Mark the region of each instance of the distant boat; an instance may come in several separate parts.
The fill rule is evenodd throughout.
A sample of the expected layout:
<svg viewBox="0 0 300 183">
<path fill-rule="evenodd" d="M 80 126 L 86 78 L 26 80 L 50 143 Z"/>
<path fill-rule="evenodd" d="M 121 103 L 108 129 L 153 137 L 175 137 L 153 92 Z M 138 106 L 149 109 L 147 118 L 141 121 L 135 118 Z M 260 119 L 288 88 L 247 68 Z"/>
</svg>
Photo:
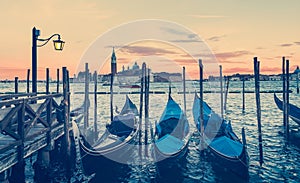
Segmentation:
<svg viewBox="0 0 300 183">
<path fill-rule="evenodd" d="M 204 127 L 206 136 L 202 138 L 204 142 L 215 157 L 217 162 L 222 164 L 226 168 L 238 175 L 242 177 L 249 177 L 248 167 L 249 169 L 249 159 L 248 154 L 246 150 L 246 146 L 242 144 L 236 135 L 232 130 L 231 123 L 223 119 L 218 115 L 212 111 L 211 107 L 205 102 L 203 100 L 204 118 Z M 199 119 L 200 119 L 200 99 L 196 93 L 195 95 L 193 106 L 193 113 L 194 121 L 199 132 L 201 131 Z"/>
<path fill-rule="evenodd" d="M 289 104 L 289 117 L 296 122 L 296 123 L 300 125 L 300 108 L 292 104 Z M 283 102 L 277 97 L 275 93 L 274 94 L 274 99 L 277 106 L 280 110 L 283 110 Z"/>
<path fill-rule="evenodd" d="M 131 85 L 129 84 L 122 84 L 118 86 L 121 88 L 141 88 L 141 86 L 136 84 Z"/>
<path fill-rule="evenodd" d="M 160 119 L 158 124 L 156 125 L 154 146 L 153 151 L 154 158 L 158 161 L 171 158 L 179 158 L 185 155 L 187 151 L 187 147 L 189 140 L 189 124 L 185 114 L 177 103 L 173 99 L 169 93 L 168 102 Z"/>
<path fill-rule="evenodd" d="M 110 82 L 105 82 L 101 85 L 104 86 L 110 86 Z"/>
<path fill-rule="evenodd" d="M 126 153 L 132 146 L 131 144 L 138 133 L 139 123 L 136 117 L 139 114 L 135 105 L 127 95 L 126 97 L 126 101 L 120 113 L 116 116 L 114 118 L 112 122 L 106 125 L 105 132 L 93 143 L 89 143 L 85 137 L 81 135 L 80 142 L 81 147 L 86 154 L 91 157 L 100 156 L 106 156 L 108 157 L 119 156 Z"/>
</svg>

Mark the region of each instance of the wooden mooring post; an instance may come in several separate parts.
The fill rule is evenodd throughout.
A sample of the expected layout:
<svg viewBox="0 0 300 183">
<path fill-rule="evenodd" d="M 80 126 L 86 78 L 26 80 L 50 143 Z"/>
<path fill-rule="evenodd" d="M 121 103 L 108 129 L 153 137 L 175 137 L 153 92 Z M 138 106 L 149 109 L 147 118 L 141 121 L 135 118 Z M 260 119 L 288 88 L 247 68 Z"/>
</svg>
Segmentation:
<svg viewBox="0 0 300 183">
<path fill-rule="evenodd" d="M 246 143 L 247 145 L 246 140 L 246 136 L 244 126 L 242 129 L 242 142 L 245 147 L 246 147 Z"/>
<path fill-rule="evenodd" d="M 27 72 L 27 93 L 30 93 L 30 88 L 29 90 L 30 86 L 30 69 L 28 69 Z"/>
<path fill-rule="evenodd" d="M 57 72 L 57 81 L 56 92 L 59 93 L 59 87 L 60 79 L 59 77 L 60 73 L 59 75 L 60 71 L 58 67 Z"/>
<path fill-rule="evenodd" d="M 203 95 L 203 64 L 201 59 L 199 59 L 199 77 L 200 93 L 200 102 L 199 100 L 200 108 L 200 118 L 199 120 L 200 124 L 200 128 L 201 136 L 203 139 L 204 135 L 204 115 L 203 100 L 204 102 Z M 202 141 L 204 140 L 201 140 L 201 144 L 203 143 Z"/>
<path fill-rule="evenodd" d="M 242 113 L 245 113 L 245 78 L 243 75 L 242 80 Z"/>
<path fill-rule="evenodd" d="M 186 114 L 186 71 L 184 66 L 183 69 L 183 98 L 184 110 L 185 116 Z"/>
<path fill-rule="evenodd" d="M 144 136 L 145 146 L 145 155 L 147 158 L 148 154 L 148 138 L 149 122 L 149 80 L 150 78 L 148 76 L 148 69 L 146 67 L 146 63 L 145 66 L 145 71 L 144 75 L 145 79 L 144 78 L 145 84 L 144 83 L 145 87 L 145 94 L 144 98 L 145 102 L 145 127 L 144 131 L 145 137 Z"/>
<path fill-rule="evenodd" d="M 112 122 L 114 117 L 113 110 L 113 90 L 114 92 L 113 88 L 114 78 L 114 74 L 115 74 L 113 70 L 113 67 L 111 67 L 111 71 L 110 84 L 110 118 Z"/>
<path fill-rule="evenodd" d="M 289 138 L 289 60 L 286 60 L 286 75 L 285 80 L 286 84 L 284 85 L 286 85 L 285 98 L 286 99 L 285 102 L 285 112 L 284 110 L 285 116 L 285 125 L 286 137 Z"/>
<path fill-rule="evenodd" d="M 47 113 L 46 114 L 46 120 L 49 125 L 49 130 L 45 133 L 47 133 L 47 146 L 43 148 L 38 151 L 37 159 L 35 163 L 35 173 L 39 174 L 41 174 L 37 172 L 43 171 L 42 175 L 45 175 L 48 170 L 49 170 L 50 164 L 50 150 L 51 152 L 54 148 L 54 141 L 51 137 L 52 129 L 51 124 L 52 126 L 52 99 L 49 99 L 49 101 L 46 108 Z M 46 68 L 46 87 L 45 91 L 47 96 L 50 93 L 49 88 L 50 77 L 49 68 Z"/>
<path fill-rule="evenodd" d="M 229 85 L 230 77 L 228 76 L 224 78 L 226 78 L 226 87 L 224 99 L 224 110 L 226 113 L 227 107 L 227 101 L 229 89 Z"/>
<path fill-rule="evenodd" d="M 40 171 L 44 171 L 45 172 L 41 175 L 45 175 L 46 174 L 45 171 L 47 172 L 50 166 L 50 150 L 51 152 L 54 148 L 54 141 L 51 137 L 52 131 L 52 102 L 54 102 L 50 98 L 46 108 L 47 113 L 46 114 L 46 120 L 49 125 L 49 129 L 47 132 L 47 146 L 43 148 L 38 151 L 37 159 L 35 165 L 36 165 L 35 168 L 36 173 Z M 47 95 L 50 93 L 49 90 L 49 68 L 46 68 L 46 93 Z"/>
<path fill-rule="evenodd" d="M 63 74 L 63 95 L 64 113 L 63 117 L 64 125 L 64 139 L 66 162 L 66 168 L 69 175 L 70 171 L 71 151 L 70 145 L 69 130 L 69 121 L 70 117 L 69 110 L 69 105 L 68 101 L 69 99 L 68 76 L 67 68 L 65 67 L 62 68 Z"/>
<path fill-rule="evenodd" d="M 84 95 L 85 93 L 84 102 L 84 129 L 87 129 L 89 126 L 89 121 L 88 123 L 89 115 L 89 72 L 88 63 L 85 63 L 85 91 Z"/>
<path fill-rule="evenodd" d="M 150 93 L 150 70 L 149 68 L 147 72 L 148 84 L 148 89 L 147 93 L 148 97 L 147 96 L 148 103 L 147 101 L 149 107 Z M 150 127 L 151 142 L 155 141 L 154 140 L 154 136 L 153 125 L 149 119 L 148 119 Z M 149 109 L 148 110 L 149 112 Z"/>
<path fill-rule="evenodd" d="M 222 65 L 219 66 L 220 72 L 220 102 L 221 116 L 223 120 L 224 118 L 224 108 L 223 93 L 223 82 L 222 69 Z"/>
<path fill-rule="evenodd" d="M 18 77 L 15 77 L 15 94 L 18 94 Z"/>
<path fill-rule="evenodd" d="M 70 82 L 69 74 L 69 70 L 67 70 L 67 84 L 68 98 L 67 97 L 68 101 L 68 105 L 69 103 L 68 108 L 68 114 L 70 114 L 70 84 L 69 80 Z"/>
<path fill-rule="evenodd" d="M 146 65 L 147 64 L 143 63 L 142 66 L 141 84 L 140 98 L 140 102 L 139 119 L 139 135 L 138 139 L 139 149 L 139 157 L 142 158 L 142 129 L 142 124 L 143 108 L 143 98 L 144 90 L 145 76 L 144 78 Z"/>
<path fill-rule="evenodd" d="M 299 94 L 299 71 L 297 71 L 296 80 L 296 86 L 297 84 L 296 88 L 297 86 L 296 92 L 297 90 L 297 94 Z"/>
<path fill-rule="evenodd" d="M 95 71 L 94 74 L 94 140 L 95 142 L 98 138 L 97 122 L 97 115 L 98 117 L 97 112 L 97 77 L 98 79 L 97 71 Z"/>
<path fill-rule="evenodd" d="M 261 113 L 260 96 L 260 63 L 257 59 L 257 57 L 254 57 L 254 66 L 255 84 L 256 101 L 257 111 L 256 109 L 257 113 L 258 133 L 259 149 L 259 161 L 261 167 L 263 163 L 263 152 L 262 139 L 261 122 Z"/>
<path fill-rule="evenodd" d="M 285 57 L 282 57 L 282 85 L 283 83 L 282 87 L 283 86 L 282 90 L 283 106 L 283 125 L 285 128 L 286 124 L 286 118 L 285 114 L 286 115 L 285 111 L 287 110 L 285 110 L 286 104 L 286 84 L 285 69 Z"/>
<path fill-rule="evenodd" d="M 49 68 L 46 68 L 46 94 L 49 94 L 49 78 L 50 80 L 49 75 Z"/>
</svg>

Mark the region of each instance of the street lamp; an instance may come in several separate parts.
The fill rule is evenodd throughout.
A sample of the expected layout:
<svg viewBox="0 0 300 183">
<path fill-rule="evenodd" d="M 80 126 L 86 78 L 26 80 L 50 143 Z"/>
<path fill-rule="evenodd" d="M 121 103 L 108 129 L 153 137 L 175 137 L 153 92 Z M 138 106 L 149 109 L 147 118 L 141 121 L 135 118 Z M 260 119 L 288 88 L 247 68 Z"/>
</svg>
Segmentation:
<svg viewBox="0 0 300 183">
<path fill-rule="evenodd" d="M 65 41 L 62 41 L 59 34 L 54 34 L 48 38 L 46 39 L 41 39 L 37 37 L 40 36 L 40 30 L 39 30 L 34 27 L 32 30 L 32 91 L 33 93 L 37 93 L 37 47 L 41 47 L 45 45 L 55 36 L 59 37 L 58 38 L 57 40 L 53 40 L 55 50 L 62 51 L 64 46 Z M 42 42 L 39 46 L 37 43 L 38 41 Z"/>
</svg>

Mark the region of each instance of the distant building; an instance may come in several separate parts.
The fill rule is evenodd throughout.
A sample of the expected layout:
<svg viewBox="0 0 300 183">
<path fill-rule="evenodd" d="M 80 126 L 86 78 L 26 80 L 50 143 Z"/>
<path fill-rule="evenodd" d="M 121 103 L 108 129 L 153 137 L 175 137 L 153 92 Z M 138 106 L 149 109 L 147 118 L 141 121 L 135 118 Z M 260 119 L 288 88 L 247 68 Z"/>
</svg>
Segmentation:
<svg viewBox="0 0 300 183">
<path fill-rule="evenodd" d="M 277 74 L 279 75 L 269 75 L 269 80 L 272 81 L 281 81 L 282 76 L 280 75 L 282 74 Z"/>
<path fill-rule="evenodd" d="M 85 82 L 85 71 L 80 71 L 82 72 L 79 72 L 75 80 L 75 75 L 73 81 L 76 82 Z M 90 82 L 92 78 L 92 74 L 90 73 L 88 74 L 89 78 L 89 80 Z"/>
<path fill-rule="evenodd" d="M 290 80 L 295 80 L 299 79 L 299 77 L 300 71 L 299 66 L 297 66 L 293 73 L 290 75 Z"/>
<path fill-rule="evenodd" d="M 154 82 L 177 82 L 182 81 L 182 74 L 180 73 L 173 73 L 161 72 L 159 73 L 154 73 L 153 76 Z"/>
<path fill-rule="evenodd" d="M 128 65 L 126 70 L 124 64 L 122 67 L 122 71 L 118 72 L 116 71 L 117 65 L 117 60 L 116 55 L 113 48 L 113 52 L 111 58 L 111 72 L 114 73 L 114 82 L 117 84 L 126 84 L 131 83 L 131 84 L 135 83 L 140 82 L 140 78 L 142 74 L 142 70 L 140 66 L 139 66 L 136 61 L 131 68 Z M 168 82 L 170 81 L 175 82 L 182 81 L 182 77 L 181 73 L 166 73 L 168 72 L 152 73 L 150 69 L 150 81 L 153 82 Z M 99 75 L 97 79 L 101 82 L 110 83 L 111 75 L 112 74 L 107 74 L 103 75 Z"/>
<path fill-rule="evenodd" d="M 107 74 L 98 75 L 97 80 L 106 84 L 110 84 L 111 80 L 113 74 L 114 82 L 116 84 L 133 84 L 140 83 L 140 79 L 142 74 L 142 70 L 140 66 L 139 66 L 136 61 L 132 66 L 133 67 L 127 66 L 127 70 L 123 64 L 121 72 L 117 72 L 117 59 L 116 54 L 114 48 L 112 49 L 111 62 L 111 73 Z M 180 73 L 172 73 L 164 72 L 152 73 L 150 69 L 150 82 L 181 82 L 182 80 L 182 74 Z M 76 80 L 74 79 L 75 82 L 85 82 L 85 72 L 83 71 L 78 73 Z M 92 81 L 93 79 L 92 75 L 93 76 L 90 72 L 89 75 L 89 80 Z"/>
<path fill-rule="evenodd" d="M 117 73 L 116 79 L 120 84 L 129 83 L 133 83 L 140 82 L 140 78 L 142 74 L 142 69 L 140 69 L 140 66 L 139 66 L 136 61 L 130 70 L 130 67 L 128 66 L 126 71 L 124 66 L 122 67 L 122 71 Z"/>
<path fill-rule="evenodd" d="M 240 81 L 244 80 L 247 81 L 251 80 L 252 77 L 253 79 L 253 75 L 247 74 L 242 74 L 236 73 L 238 74 L 234 74 L 230 76 L 224 76 L 224 78 L 229 78 L 231 82 L 232 81 Z M 208 79 L 208 81 L 220 81 L 220 77 L 218 76 L 209 76 Z"/>
<path fill-rule="evenodd" d="M 209 76 L 208 79 L 208 81 L 219 81 L 220 79 L 220 77 L 218 76 Z"/>
<path fill-rule="evenodd" d="M 267 75 L 261 75 L 259 76 L 260 80 L 261 81 L 269 81 L 269 76 Z"/>
</svg>

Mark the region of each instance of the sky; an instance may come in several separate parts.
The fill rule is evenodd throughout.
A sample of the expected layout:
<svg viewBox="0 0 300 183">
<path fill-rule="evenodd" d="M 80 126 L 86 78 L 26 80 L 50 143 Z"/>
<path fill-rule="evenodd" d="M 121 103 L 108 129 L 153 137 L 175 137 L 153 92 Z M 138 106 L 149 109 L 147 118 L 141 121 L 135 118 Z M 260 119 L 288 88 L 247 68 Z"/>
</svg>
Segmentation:
<svg viewBox="0 0 300 183">
<path fill-rule="evenodd" d="M 17 76 L 21 79 L 26 79 L 27 69 L 31 69 L 31 31 L 34 26 L 41 31 L 40 38 L 47 38 L 57 32 L 66 43 L 63 52 L 54 51 L 52 42 L 38 49 L 38 79 L 45 79 L 45 68 L 50 68 L 50 74 L 52 78 L 56 79 L 56 69 L 65 66 L 69 69 L 71 75 L 75 74 L 80 70 L 79 66 L 86 53 L 95 42 L 100 37 L 115 28 L 130 22 L 146 19 L 155 19 L 173 22 L 193 32 L 204 42 L 214 55 L 218 63 L 223 66 L 224 75 L 236 73 L 253 73 L 253 57 L 257 57 L 261 62 L 261 74 L 280 73 L 282 56 L 290 60 L 291 72 L 300 64 L 300 33 L 300 24 L 297 20 L 300 16 L 300 0 L 253 0 L 249 1 L 239 0 L 187 0 L 178 2 L 173 0 L 154 0 L 150 1 L 142 0 L 113 1 L 95 0 L 0 0 L 1 39 L 0 50 L 0 80 L 11 79 Z M 118 37 L 111 36 L 111 44 L 104 46 L 110 52 L 103 52 L 102 66 L 94 69 L 101 73 L 107 73 L 109 69 L 109 60 L 111 49 L 115 45 L 119 65 L 118 70 L 122 69 L 122 65 L 132 65 L 134 61 L 145 60 L 157 63 L 152 69 L 156 71 L 170 70 L 170 64 L 160 64 L 162 60 L 170 60 L 187 67 L 187 71 L 193 79 L 197 77 L 197 68 L 195 64 L 199 58 L 184 56 L 189 54 L 174 44 L 164 43 L 158 40 L 133 42 L 129 44 L 120 46 Z M 144 30 L 138 28 L 124 35 L 125 38 L 128 34 L 139 35 Z M 188 61 L 195 59 L 194 63 Z M 177 70 L 181 68 L 176 66 Z"/>
</svg>

